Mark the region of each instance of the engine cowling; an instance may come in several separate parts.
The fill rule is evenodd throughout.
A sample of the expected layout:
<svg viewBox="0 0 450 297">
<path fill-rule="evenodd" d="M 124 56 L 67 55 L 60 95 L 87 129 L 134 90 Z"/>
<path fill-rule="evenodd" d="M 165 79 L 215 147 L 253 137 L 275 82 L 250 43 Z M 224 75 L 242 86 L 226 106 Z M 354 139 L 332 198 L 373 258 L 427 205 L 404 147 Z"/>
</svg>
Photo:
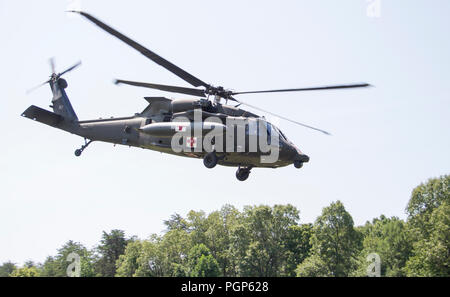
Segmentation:
<svg viewBox="0 0 450 297">
<path fill-rule="evenodd" d="M 198 107 L 200 103 L 199 100 L 195 99 L 179 99 L 171 101 L 171 105 L 172 113 L 176 113 L 188 111 L 192 110 Z"/>
</svg>

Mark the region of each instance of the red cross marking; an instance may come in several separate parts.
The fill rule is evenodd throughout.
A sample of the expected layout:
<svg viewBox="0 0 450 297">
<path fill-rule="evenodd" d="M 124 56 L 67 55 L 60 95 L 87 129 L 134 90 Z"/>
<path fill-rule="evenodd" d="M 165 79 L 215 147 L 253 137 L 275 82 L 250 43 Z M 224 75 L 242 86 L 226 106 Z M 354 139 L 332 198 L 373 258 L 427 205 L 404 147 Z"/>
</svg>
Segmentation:
<svg viewBox="0 0 450 297">
<path fill-rule="evenodd" d="M 194 146 L 196 141 L 194 137 L 190 138 L 188 138 L 187 141 L 189 146 L 192 147 Z"/>
</svg>

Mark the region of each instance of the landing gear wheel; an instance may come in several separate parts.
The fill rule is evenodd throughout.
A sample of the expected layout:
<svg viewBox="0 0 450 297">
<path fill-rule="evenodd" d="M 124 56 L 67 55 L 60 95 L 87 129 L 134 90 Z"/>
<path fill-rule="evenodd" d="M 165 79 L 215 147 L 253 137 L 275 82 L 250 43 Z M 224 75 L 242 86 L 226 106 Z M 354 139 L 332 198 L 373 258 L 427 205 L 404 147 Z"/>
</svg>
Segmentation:
<svg viewBox="0 0 450 297">
<path fill-rule="evenodd" d="M 204 158 L 203 162 L 205 166 L 206 167 L 210 169 L 215 167 L 217 165 L 218 159 L 215 153 L 213 152 L 206 154 Z"/>
<path fill-rule="evenodd" d="M 81 156 L 82 152 L 82 150 L 80 149 L 76 149 L 74 154 L 76 154 L 74 155 L 78 157 Z"/>
<path fill-rule="evenodd" d="M 295 168 L 297 168 L 298 169 L 303 167 L 303 162 L 298 160 L 293 162 L 295 163 L 294 164 Z"/>
<path fill-rule="evenodd" d="M 244 181 L 248 179 L 250 172 L 251 171 L 247 168 L 239 168 L 236 173 L 236 178 L 240 181 Z"/>
</svg>

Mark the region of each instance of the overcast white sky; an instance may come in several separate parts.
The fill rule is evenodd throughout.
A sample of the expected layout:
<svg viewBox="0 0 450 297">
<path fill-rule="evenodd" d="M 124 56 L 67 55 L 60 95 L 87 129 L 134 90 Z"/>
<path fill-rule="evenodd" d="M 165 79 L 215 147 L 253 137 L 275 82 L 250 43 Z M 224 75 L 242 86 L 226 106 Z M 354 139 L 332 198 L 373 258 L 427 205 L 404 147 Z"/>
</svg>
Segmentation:
<svg viewBox="0 0 450 297">
<path fill-rule="evenodd" d="M 191 209 L 209 212 L 231 203 L 240 209 L 245 205 L 293 203 L 301 212 L 301 222 L 312 222 L 331 201 L 341 200 L 358 225 L 382 214 L 405 218 L 404 210 L 413 188 L 429 178 L 449 173 L 450 165 L 450 76 L 449 1 L 381 1 L 381 18 L 369 18 L 366 13 L 368 3 L 364 0 L 333 1 L 81 1 L 81 8 L 123 32 L 204 81 L 238 90 L 285 88 L 366 81 L 377 87 L 371 89 L 279 94 L 241 95 L 244 101 L 332 132 L 331 137 L 274 119 L 287 136 L 312 158 L 300 171 L 291 166 L 280 169 L 255 169 L 245 183 L 236 181 L 234 168 L 220 167 L 208 171 L 200 160 L 177 157 L 140 149 L 94 143 L 77 159 L 72 152 L 82 144 L 81 138 L 20 117 L 21 113 L 32 103 L 47 109 L 51 99 L 50 89 L 44 87 L 27 96 L 25 90 L 47 79 L 50 72 L 47 58 L 55 56 L 59 71 L 82 59 L 83 66 L 66 76 L 69 83 L 67 92 L 80 119 L 131 115 L 145 108 L 147 102 L 141 97 L 154 95 L 177 96 L 152 90 L 112 85 L 114 78 L 187 86 L 183 81 L 85 20 L 65 14 L 69 1 L 38 1 L 0 0 L 0 62 L 2 139 L 0 149 L 0 262 L 11 260 L 20 264 L 29 259 L 42 261 L 68 240 L 78 241 L 90 247 L 99 242 L 102 230 L 123 229 L 128 234 L 145 238 L 164 229 L 162 222 L 176 212 L 184 216 Z"/>
</svg>

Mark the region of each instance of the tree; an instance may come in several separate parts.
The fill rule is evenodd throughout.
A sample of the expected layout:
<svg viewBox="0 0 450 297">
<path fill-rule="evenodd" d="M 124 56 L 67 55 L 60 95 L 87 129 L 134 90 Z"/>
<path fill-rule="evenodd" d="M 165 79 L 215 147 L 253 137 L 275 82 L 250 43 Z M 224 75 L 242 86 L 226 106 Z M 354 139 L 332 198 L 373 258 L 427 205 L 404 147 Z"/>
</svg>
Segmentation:
<svg viewBox="0 0 450 297">
<path fill-rule="evenodd" d="M 169 220 L 165 220 L 164 223 L 167 227 L 168 232 L 169 231 L 172 230 L 179 229 L 187 231 L 189 228 L 189 223 L 180 215 L 176 213 L 174 214 L 173 214 Z"/>
<path fill-rule="evenodd" d="M 160 248 L 159 244 L 162 240 L 160 236 L 154 234 L 147 240 L 143 240 L 140 254 L 136 261 L 138 267 L 135 272 L 134 276 L 141 277 L 147 277 L 168 276 L 167 274 L 170 268 L 167 267 L 166 260 L 164 256 L 164 252 Z"/>
<path fill-rule="evenodd" d="M 289 235 L 289 227 L 296 226 L 299 219 L 299 211 L 291 205 L 275 205 L 273 208 L 266 206 L 245 207 L 242 223 L 235 230 L 234 244 L 238 252 L 241 276 L 258 276 L 262 277 L 275 276 L 281 276 L 285 270 L 288 249 L 286 249 L 285 242 Z"/>
<path fill-rule="evenodd" d="M 96 249 L 99 256 L 98 260 L 95 264 L 95 270 L 99 276 L 109 277 L 113 277 L 116 273 L 116 262 L 119 258 L 125 252 L 125 248 L 129 241 L 125 237 L 124 231 L 120 230 L 113 230 L 109 233 L 103 232 L 102 238 L 100 244 Z"/>
<path fill-rule="evenodd" d="M 450 203 L 450 176 L 446 175 L 439 178 L 430 179 L 427 183 L 420 185 L 413 190 L 411 198 L 406 209 L 408 216 L 409 235 L 414 241 L 412 255 L 408 261 L 405 268 L 407 276 L 450 276 L 449 260 L 450 247 L 449 240 L 450 234 L 449 223 L 450 211 L 449 207 Z"/>
<path fill-rule="evenodd" d="M 62 267 L 64 263 L 60 263 L 60 261 L 56 260 L 55 257 L 49 256 L 48 256 L 44 262 L 41 269 L 41 276 L 48 277 L 58 277 L 58 276 L 62 277 L 67 275 L 64 272 L 64 268 Z"/>
<path fill-rule="evenodd" d="M 323 209 L 322 214 L 316 221 L 314 225 L 311 241 L 312 245 L 312 252 L 311 259 L 307 258 L 297 269 L 297 275 L 302 276 L 336 276 L 338 277 L 347 276 L 356 268 L 356 260 L 361 244 L 361 236 L 353 227 L 354 224 L 351 216 L 345 209 L 343 204 L 338 201 Z M 320 275 L 308 275 L 308 272 L 320 273 Z"/>
<path fill-rule="evenodd" d="M 75 263 L 70 255 L 74 253 L 79 256 L 81 276 L 168 277 L 245 276 L 249 277 L 296 276 L 322 277 L 327 276 L 367 276 L 367 255 L 375 253 L 381 257 L 381 276 L 450 276 L 450 176 L 442 176 L 420 185 L 414 189 L 406 209 L 409 218 L 406 222 L 396 217 L 387 218 L 383 215 L 359 227 L 354 227 L 353 219 L 339 200 L 324 208 L 314 224 L 299 224 L 299 212 L 293 205 L 257 206 L 246 206 L 242 212 L 229 204 L 207 215 L 202 211 L 190 211 L 185 218 L 176 213 L 165 221 L 168 230 L 161 235 L 152 234 L 148 239 L 127 238 L 122 230 L 113 230 L 109 233 L 103 232 L 100 243 L 94 250 L 89 250 L 79 243 L 70 240 L 60 248 L 55 256 L 49 256 L 42 265 L 28 260 L 20 269 L 11 261 L 0 265 L 0 276 L 32 277 L 37 276 L 67 276 L 68 270 Z"/>
<path fill-rule="evenodd" d="M 379 255 L 381 260 L 381 276 L 404 276 L 404 268 L 409 257 L 411 255 L 412 245 L 407 233 L 407 226 L 403 221 L 396 217 L 388 218 L 381 216 L 381 217 L 373 220 L 372 223 L 367 222 L 363 229 L 364 234 L 363 245 L 363 250 L 361 251 L 358 270 L 354 275 L 361 276 L 366 276 L 369 263 L 367 261 L 367 256 L 370 254 L 375 253 Z"/>
<path fill-rule="evenodd" d="M 140 240 L 136 240 L 131 242 L 126 246 L 124 254 L 119 256 L 117 263 L 117 267 L 116 276 L 123 277 L 130 277 L 134 276 L 139 266 L 138 260 L 141 255 L 142 251 L 142 243 Z"/>
<path fill-rule="evenodd" d="M 322 277 L 333 276 L 328 268 L 327 263 L 323 261 L 323 260 L 319 255 L 313 254 L 307 258 L 300 264 L 297 267 L 296 271 L 296 275 L 299 277 Z"/>
<path fill-rule="evenodd" d="M 14 270 L 10 275 L 12 277 L 36 277 L 40 276 L 37 267 L 33 266 L 32 267 L 28 267 L 24 266 L 24 267 Z"/>
<path fill-rule="evenodd" d="M 198 261 L 193 271 L 191 276 L 198 277 L 216 277 L 220 276 L 220 272 L 218 263 L 215 258 L 211 255 L 202 255 L 198 260 Z"/>
<path fill-rule="evenodd" d="M 92 253 L 81 244 L 73 241 L 69 241 L 61 247 L 55 257 L 47 257 L 46 261 L 42 264 L 40 276 L 49 277 L 67 277 L 67 270 L 68 266 L 72 263 L 69 258 L 69 255 L 73 253 L 77 254 L 80 258 L 80 276 L 85 277 L 90 277 L 94 276 L 93 265 L 93 257 Z"/>
<path fill-rule="evenodd" d="M 429 223 L 432 212 L 444 202 L 450 205 L 450 174 L 439 178 L 429 179 L 427 183 L 423 183 L 416 187 L 412 192 L 412 194 L 406 209 L 408 216 L 408 221 L 414 234 L 410 234 L 416 237 L 416 239 L 427 238 L 432 228 Z"/>
<path fill-rule="evenodd" d="M 450 233 L 449 229 L 450 223 L 450 205 L 445 203 L 442 204 L 432 212 L 429 222 L 432 227 L 428 232 L 429 236 L 428 238 L 423 238 L 416 243 L 414 247 L 413 256 L 408 260 L 405 271 L 408 276 L 421 276 L 434 277 L 438 276 L 445 277 L 450 277 Z"/>
<path fill-rule="evenodd" d="M 17 267 L 13 262 L 9 261 L 4 263 L 0 266 L 0 277 L 7 277 L 17 269 Z"/>
<path fill-rule="evenodd" d="M 188 259 L 188 267 L 189 275 L 193 277 L 216 277 L 220 275 L 219 265 L 211 254 L 209 249 L 203 244 L 199 244 L 194 246 L 193 246 L 189 252 Z"/>
<path fill-rule="evenodd" d="M 206 236 L 205 236 L 208 229 L 208 221 L 207 223 L 205 212 L 201 211 L 195 211 L 191 210 L 187 215 L 187 220 L 189 225 L 189 229 L 187 231 L 190 235 L 190 239 L 193 245 L 203 243 L 207 242 L 206 241 Z"/>
<path fill-rule="evenodd" d="M 180 274 L 186 266 L 187 257 L 191 244 L 189 235 L 185 230 L 179 229 L 174 229 L 169 231 L 161 237 L 156 235 L 152 235 L 149 240 L 142 241 L 142 250 L 137 260 L 138 267 L 134 276 L 181 276 Z"/>
<path fill-rule="evenodd" d="M 225 205 L 218 211 L 213 212 L 208 215 L 205 222 L 206 230 L 204 234 L 204 243 L 210 251 L 212 256 L 216 259 L 219 265 L 221 273 L 219 274 L 222 276 L 237 276 L 238 272 L 237 268 L 238 268 L 235 252 L 232 246 L 232 238 L 235 230 L 241 219 L 241 214 L 236 208 L 230 205 Z"/>
<path fill-rule="evenodd" d="M 297 275 L 296 270 L 297 266 L 303 262 L 310 254 L 311 247 L 311 237 L 313 233 L 313 229 L 312 224 L 303 224 L 299 226 L 294 225 L 289 227 L 288 230 L 285 241 L 285 246 L 286 250 L 285 254 L 286 258 L 286 265 L 282 269 L 281 275 L 289 276 L 292 277 Z"/>
</svg>

